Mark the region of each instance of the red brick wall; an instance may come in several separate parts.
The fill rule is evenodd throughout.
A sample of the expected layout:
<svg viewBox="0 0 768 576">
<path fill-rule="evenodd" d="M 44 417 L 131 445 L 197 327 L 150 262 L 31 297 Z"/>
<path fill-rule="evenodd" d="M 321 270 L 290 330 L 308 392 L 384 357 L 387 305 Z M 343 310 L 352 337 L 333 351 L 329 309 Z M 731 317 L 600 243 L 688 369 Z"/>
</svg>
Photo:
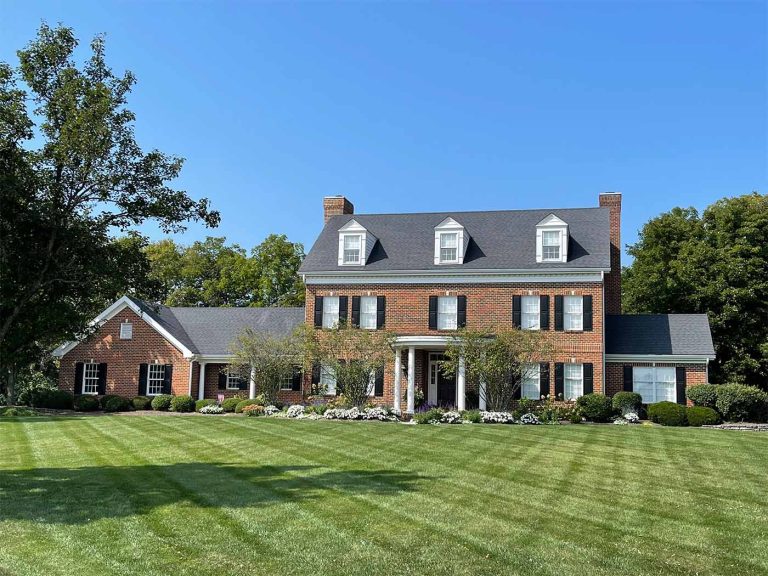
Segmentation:
<svg viewBox="0 0 768 576">
<path fill-rule="evenodd" d="M 623 369 L 624 365 L 637 366 L 651 366 L 653 363 L 645 362 L 606 362 L 606 391 L 609 396 L 613 396 L 614 394 L 623 390 Z M 679 364 L 656 362 L 655 366 L 663 366 L 686 367 L 686 387 L 707 383 L 707 368 L 705 364 L 697 364 L 683 363 Z"/>
<path fill-rule="evenodd" d="M 608 207 L 610 211 L 610 258 L 611 272 L 605 276 L 606 308 L 606 314 L 621 314 L 621 209 L 622 197 L 620 193 L 608 193 L 599 195 L 599 206 Z"/>
<path fill-rule="evenodd" d="M 95 335 L 82 342 L 61 358 L 59 378 L 59 385 L 62 390 L 73 391 L 74 387 L 75 363 L 80 362 L 107 363 L 106 393 L 129 397 L 138 396 L 139 365 L 143 363 L 173 364 L 172 389 L 174 395 L 188 394 L 190 362 L 178 350 L 148 324 L 131 310 L 126 308 L 104 324 Z M 119 335 L 120 325 L 125 319 L 133 323 L 133 338 L 129 340 L 120 340 Z"/>
</svg>

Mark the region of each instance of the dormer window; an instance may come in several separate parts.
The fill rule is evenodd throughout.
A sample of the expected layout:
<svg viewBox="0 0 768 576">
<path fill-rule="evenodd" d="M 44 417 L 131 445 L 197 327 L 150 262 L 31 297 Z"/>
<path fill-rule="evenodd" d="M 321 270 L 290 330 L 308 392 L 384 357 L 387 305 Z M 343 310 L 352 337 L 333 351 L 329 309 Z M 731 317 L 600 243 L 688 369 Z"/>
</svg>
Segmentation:
<svg viewBox="0 0 768 576">
<path fill-rule="evenodd" d="M 435 227 L 435 243 L 434 264 L 462 264 L 469 241 L 469 236 L 463 226 L 452 218 L 448 217 Z"/>
<path fill-rule="evenodd" d="M 560 261 L 561 258 L 560 253 L 561 231 L 543 231 L 542 236 L 542 261 Z"/>
<path fill-rule="evenodd" d="M 568 224 L 554 214 L 550 214 L 536 225 L 536 261 L 539 263 L 564 263 L 568 261 L 568 253 L 569 233 Z"/>
<path fill-rule="evenodd" d="M 343 237 L 343 264 L 354 264 L 359 265 L 361 258 L 361 249 L 362 237 L 358 234 L 345 234 Z"/>
<path fill-rule="evenodd" d="M 338 266 L 364 266 L 369 258 L 377 239 L 372 233 L 353 219 L 348 222 L 339 229 L 339 241 Z"/>
<path fill-rule="evenodd" d="M 442 232 L 440 235 L 440 263 L 458 263 L 458 232 Z"/>
</svg>

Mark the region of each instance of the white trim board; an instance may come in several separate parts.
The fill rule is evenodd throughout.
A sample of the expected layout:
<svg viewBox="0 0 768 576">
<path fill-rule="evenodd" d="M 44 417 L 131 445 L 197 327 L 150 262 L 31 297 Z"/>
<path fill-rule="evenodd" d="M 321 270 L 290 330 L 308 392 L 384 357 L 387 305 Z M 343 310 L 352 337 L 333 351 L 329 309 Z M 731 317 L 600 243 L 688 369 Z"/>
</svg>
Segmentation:
<svg viewBox="0 0 768 576">
<path fill-rule="evenodd" d="M 605 354 L 605 363 L 638 362 L 656 362 L 700 364 L 706 364 L 711 360 L 715 360 L 714 356 L 700 355 L 643 355 L 621 354 Z"/>
<path fill-rule="evenodd" d="M 306 273 L 302 275 L 305 283 L 309 285 L 332 284 L 348 284 L 352 285 L 373 284 L 447 284 L 540 283 L 547 283 L 602 282 L 603 276 L 603 270 L 585 271 L 581 272 L 565 271 L 561 273 L 545 272 L 539 273 L 528 271 L 524 273 L 508 272 L 484 272 L 480 271 L 464 272 L 459 271 L 451 272 L 441 270 L 433 272 L 426 271 L 412 272 L 406 272 L 351 274 L 347 272 L 334 272 Z"/>
<path fill-rule="evenodd" d="M 185 358 L 191 358 L 195 354 L 177 339 L 160 324 L 148 315 L 143 312 L 128 296 L 123 296 L 111 305 L 92 321 L 89 324 L 89 326 L 100 326 L 120 313 L 127 307 L 131 310 L 149 325 L 182 353 Z M 52 356 L 60 358 L 76 347 L 82 341 L 82 337 L 80 339 L 68 342 L 53 351 Z"/>
</svg>

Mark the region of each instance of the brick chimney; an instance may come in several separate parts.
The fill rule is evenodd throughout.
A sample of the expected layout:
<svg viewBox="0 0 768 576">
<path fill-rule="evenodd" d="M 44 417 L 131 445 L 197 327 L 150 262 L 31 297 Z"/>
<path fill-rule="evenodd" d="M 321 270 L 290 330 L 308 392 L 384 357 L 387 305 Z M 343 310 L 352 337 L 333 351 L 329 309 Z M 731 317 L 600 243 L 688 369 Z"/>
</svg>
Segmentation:
<svg viewBox="0 0 768 576">
<path fill-rule="evenodd" d="M 609 220 L 610 224 L 610 260 L 611 272 L 605 275 L 605 308 L 606 314 L 621 314 L 621 209 L 622 195 L 618 192 L 607 192 L 599 194 L 599 206 L 609 208 L 610 212 Z"/>
<path fill-rule="evenodd" d="M 352 203 L 343 196 L 328 196 L 323 198 L 324 218 L 324 225 L 334 216 L 346 214 L 354 214 L 354 207 Z"/>
</svg>

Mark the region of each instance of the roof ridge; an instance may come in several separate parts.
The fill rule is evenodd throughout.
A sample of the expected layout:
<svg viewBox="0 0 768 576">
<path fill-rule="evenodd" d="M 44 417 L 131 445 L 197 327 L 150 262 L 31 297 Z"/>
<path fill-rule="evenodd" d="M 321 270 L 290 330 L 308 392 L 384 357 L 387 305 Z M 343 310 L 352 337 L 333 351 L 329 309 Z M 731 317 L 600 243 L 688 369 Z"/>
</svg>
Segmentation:
<svg viewBox="0 0 768 576">
<path fill-rule="evenodd" d="M 582 210 L 610 210 L 607 207 L 595 206 L 593 207 L 571 207 L 549 208 L 511 209 L 479 210 L 448 210 L 434 211 L 412 212 L 393 212 L 371 213 L 360 213 L 336 215 L 331 218 L 338 218 L 342 216 L 349 216 L 353 218 L 356 216 L 398 216 L 421 215 L 458 214 L 489 214 L 531 212 L 551 212 L 569 210 L 569 211 Z"/>
</svg>

